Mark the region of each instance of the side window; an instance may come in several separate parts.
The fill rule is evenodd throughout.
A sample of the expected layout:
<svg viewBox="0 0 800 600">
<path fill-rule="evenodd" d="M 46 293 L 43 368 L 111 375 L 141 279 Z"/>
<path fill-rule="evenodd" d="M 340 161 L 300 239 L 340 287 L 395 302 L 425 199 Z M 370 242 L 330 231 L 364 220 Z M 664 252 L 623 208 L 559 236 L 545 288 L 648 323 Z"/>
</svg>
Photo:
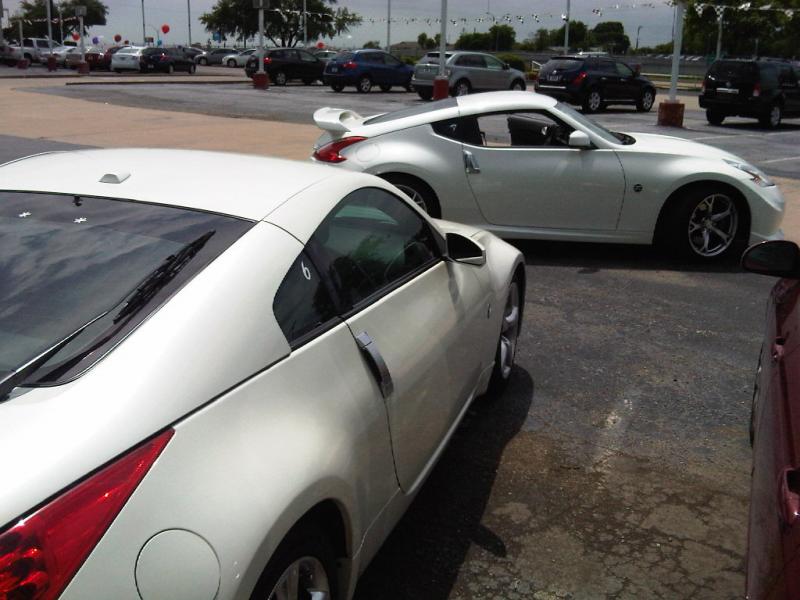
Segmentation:
<svg viewBox="0 0 800 600">
<path fill-rule="evenodd" d="M 289 269 L 276 294 L 273 304 L 273 311 L 280 327 L 292 347 L 300 344 L 307 340 L 309 336 L 331 322 L 336 317 L 336 310 L 328 291 L 314 265 L 305 253 L 301 253 Z"/>
<path fill-rule="evenodd" d="M 273 59 L 285 59 L 286 57 L 286 52 L 282 50 L 274 50 L 268 55 Z"/>
<path fill-rule="evenodd" d="M 790 65 L 780 66 L 779 77 L 779 81 L 782 87 L 797 87 L 797 81 L 794 73 Z"/>
<path fill-rule="evenodd" d="M 384 55 L 384 61 L 387 66 L 396 67 L 400 64 L 401 64 L 401 61 L 393 56 L 389 55 Z"/>
<path fill-rule="evenodd" d="M 486 67 L 491 70 L 503 70 L 503 63 L 498 59 L 492 56 L 487 56 L 482 58 L 484 58 L 486 63 Z"/>
<path fill-rule="evenodd" d="M 612 61 L 606 60 L 599 60 L 598 70 L 604 73 L 612 73 L 616 74 L 617 72 L 615 65 Z"/>
<path fill-rule="evenodd" d="M 633 77 L 633 71 L 626 65 L 622 63 L 615 63 L 617 72 L 618 75 L 622 77 Z"/>
<path fill-rule="evenodd" d="M 477 118 L 479 133 L 485 147 L 567 147 L 569 135 L 573 130 L 565 124 L 556 120 L 546 112 L 540 111 L 529 111 L 527 112 L 510 112 L 482 115 Z"/>
<path fill-rule="evenodd" d="M 371 64 L 375 64 L 380 65 L 384 64 L 384 56 L 380 53 L 372 52 L 374 53 L 366 53 L 366 60 Z"/>
<path fill-rule="evenodd" d="M 478 125 L 477 119 L 473 117 L 464 117 L 444 120 L 431 124 L 436 134 L 468 144 L 478 146 L 484 145 Z"/>
<path fill-rule="evenodd" d="M 24 39 L 23 42 L 23 46 L 26 47 L 33 47 L 34 45 L 33 40 L 29 39 Z"/>
<path fill-rule="evenodd" d="M 49 42 L 46 40 L 38 40 L 37 43 L 37 47 L 45 49 L 49 49 Z M 53 43 L 54 47 L 58 44 Z"/>
<path fill-rule="evenodd" d="M 380 188 L 362 188 L 351 193 L 340 202 L 319 226 L 309 242 L 309 252 L 319 266 L 334 282 L 346 309 L 356 307 L 367 299 L 391 288 L 408 277 L 423 270 L 438 260 L 441 254 L 435 235 L 426 220 L 399 198 Z"/>
<path fill-rule="evenodd" d="M 778 85 L 778 73 L 774 64 L 763 64 L 760 66 L 761 82 L 762 86 L 768 89 L 775 89 Z"/>
<path fill-rule="evenodd" d="M 297 50 L 298 53 L 301 61 L 306 62 L 317 62 L 317 58 L 309 53 L 301 50 Z"/>
</svg>

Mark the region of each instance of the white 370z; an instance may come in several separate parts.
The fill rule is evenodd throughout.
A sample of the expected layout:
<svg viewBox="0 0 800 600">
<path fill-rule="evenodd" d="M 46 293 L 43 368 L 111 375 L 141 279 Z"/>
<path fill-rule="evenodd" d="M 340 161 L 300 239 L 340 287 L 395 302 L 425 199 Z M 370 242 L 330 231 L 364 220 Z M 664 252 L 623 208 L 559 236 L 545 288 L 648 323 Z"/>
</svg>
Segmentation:
<svg viewBox="0 0 800 600">
<path fill-rule="evenodd" d="M 493 92 L 448 99 L 368 118 L 343 109 L 322 108 L 313 115 L 317 125 L 325 131 L 316 144 L 313 159 L 377 175 L 397 185 L 433 216 L 483 227 L 501 237 L 644 244 L 663 242 L 680 254 L 710 260 L 732 252 L 738 242 L 755 242 L 780 238 L 784 201 L 779 189 L 759 169 L 720 149 L 674 137 L 649 134 L 611 132 L 550 97 L 528 92 Z"/>
<path fill-rule="evenodd" d="M 431 219 L 382 179 L 317 165 L 229 154 L 157 150 L 100 150 L 40 155 L 0 166 L 0 453 L 4 458 L 0 503 L 0 598 L 152 600 L 302 600 L 348 600 L 358 577 L 416 493 L 473 399 L 490 388 L 501 389 L 511 371 L 521 321 L 525 271 L 520 252 L 488 232 Z M 268 193 L 253 187 L 253 173 L 271 180 Z"/>
</svg>

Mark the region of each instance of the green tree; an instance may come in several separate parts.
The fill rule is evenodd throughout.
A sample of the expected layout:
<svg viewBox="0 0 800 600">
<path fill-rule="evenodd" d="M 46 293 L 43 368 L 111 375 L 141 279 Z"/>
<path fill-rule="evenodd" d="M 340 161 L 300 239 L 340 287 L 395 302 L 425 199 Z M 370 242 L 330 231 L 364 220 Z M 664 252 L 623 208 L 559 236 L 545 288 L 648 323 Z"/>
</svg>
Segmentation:
<svg viewBox="0 0 800 600">
<path fill-rule="evenodd" d="M 599 23 L 592 29 L 590 38 L 592 45 L 601 47 L 612 53 L 621 54 L 626 53 L 631 44 L 629 38 L 624 32 L 624 27 L 621 22 L 609 21 Z"/>
<path fill-rule="evenodd" d="M 377 40 L 371 40 L 366 42 L 365 42 L 363 46 L 361 47 L 368 49 L 380 49 L 381 47 L 381 43 Z"/>
<path fill-rule="evenodd" d="M 438 48 L 441 37 L 441 33 L 438 33 L 432 38 L 427 35 L 428 34 L 424 32 L 418 35 L 417 42 L 421 49 L 429 50 Z"/>
<path fill-rule="evenodd" d="M 49 0 L 51 4 L 51 17 L 57 20 L 59 7 L 64 19 L 74 17 L 76 4 L 86 6 L 87 13 L 84 19 L 84 25 L 87 29 L 96 25 L 105 25 L 109 11 L 108 7 L 102 2 L 98 0 L 69 0 L 59 3 Z M 24 35 L 34 37 L 46 37 L 48 31 L 46 19 L 46 0 L 24 0 L 19 7 L 19 15 L 31 24 L 25 23 L 24 28 Z M 65 36 L 78 31 L 79 25 L 77 19 L 64 20 L 63 27 Z M 57 22 L 52 25 L 53 39 L 57 40 L 60 36 L 60 29 Z M 16 29 L 12 26 L 11 32 L 16 33 Z"/>
<path fill-rule="evenodd" d="M 492 44 L 491 49 L 495 51 L 508 51 L 512 50 L 515 43 L 516 32 L 512 26 L 504 24 L 505 25 L 500 25 L 494 24 L 489 30 L 489 38 Z"/>
<path fill-rule="evenodd" d="M 591 38 L 587 25 L 581 21 L 570 21 L 569 39 L 570 48 L 586 49 L 592 45 Z M 545 47 L 563 47 L 565 30 L 565 25 L 557 29 L 550 30 L 548 37 L 548 43 Z"/>
<path fill-rule="evenodd" d="M 225 37 L 234 37 L 242 40 L 256 36 L 258 29 L 258 10 L 254 9 L 252 0 L 218 0 L 209 13 L 202 14 L 200 19 L 208 32 L 218 32 Z M 313 40 L 323 37 L 333 38 L 349 31 L 350 27 L 359 24 L 362 20 L 360 16 L 346 8 L 332 8 L 337 0 L 307 0 L 308 19 L 307 24 L 308 39 Z M 265 11 L 265 35 L 275 45 L 285 47 L 294 47 L 303 37 L 302 12 L 297 10 L 298 3 L 294 0 L 271 0 L 270 9 Z"/>
<path fill-rule="evenodd" d="M 474 33 L 462 33 L 456 41 L 455 44 L 455 48 L 461 50 L 474 50 L 478 51 L 489 50 L 493 47 L 493 42 L 494 38 L 490 37 L 490 34 L 473 32 Z"/>
</svg>

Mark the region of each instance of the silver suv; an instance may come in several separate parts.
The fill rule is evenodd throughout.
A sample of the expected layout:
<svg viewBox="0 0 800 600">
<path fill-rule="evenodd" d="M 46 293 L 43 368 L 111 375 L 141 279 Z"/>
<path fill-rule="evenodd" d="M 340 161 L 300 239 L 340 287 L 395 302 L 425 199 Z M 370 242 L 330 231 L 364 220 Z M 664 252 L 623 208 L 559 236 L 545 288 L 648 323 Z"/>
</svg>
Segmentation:
<svg viewBox="0 0 800 600">
<path fill-rule="evenodd" d="M 451 96 L 460 96 L 476 91 L 501 90 L 526 90 L 524 73 L 509 66 L 490 54 L 472 52 L 454 51 L 445 53 L 446 63 L 445 72 L 448 78 Z M 433 97 L 433 81 L 438 74 L 439 64 L 439 52 L 428 52 L 416 65 L 411 82 L 412 86 L 422 99 L 429 100 Z"/>
</svg>

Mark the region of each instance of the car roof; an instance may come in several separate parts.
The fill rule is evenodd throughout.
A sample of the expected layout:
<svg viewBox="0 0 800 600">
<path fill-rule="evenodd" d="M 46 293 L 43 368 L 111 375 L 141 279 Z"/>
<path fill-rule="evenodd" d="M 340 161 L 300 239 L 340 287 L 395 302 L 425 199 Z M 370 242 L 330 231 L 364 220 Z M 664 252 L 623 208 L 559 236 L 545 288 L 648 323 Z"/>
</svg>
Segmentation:
<svg viewBox="0 0 800 600">
<path fill-rule="evenodd" d="M 231 153 L 185 150 L 135 148 L 131 149 L 97 149 L 39 154 L 0 165 L 0 189 L 5 190 L 60 193 L 121 199 L 181 207 L 230 215 L 259 221 L 300 191 L 329 177 L 357 175 L 362 178 L 370 177 L 319 164 Z M 107 175 L 121 179 L 121 183 L 103 183 L 99 181 Z"/>
<path fill-rule="evenodd" d="M 494 110 L 498 111 L 524 109 L 545 109 L 552 108 L 557 104 L 557 100 L 553 97 L 533 92 L 509 91 L 495 91 L 457 97 L 461 115 L 469 115 Z"/>
</svg>

